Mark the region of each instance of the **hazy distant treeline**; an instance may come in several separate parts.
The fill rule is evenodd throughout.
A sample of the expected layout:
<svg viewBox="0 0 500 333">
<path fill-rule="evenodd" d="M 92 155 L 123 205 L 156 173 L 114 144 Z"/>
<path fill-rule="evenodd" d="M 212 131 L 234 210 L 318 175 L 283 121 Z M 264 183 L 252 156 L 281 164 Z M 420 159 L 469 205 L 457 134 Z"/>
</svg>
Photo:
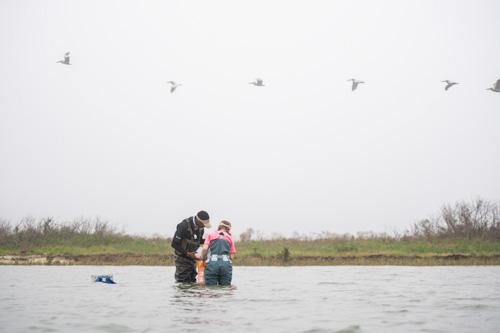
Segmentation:
<svg viewBox="0 0 500 333">
<path fill-rule="evenodd" d="M 441 212 L 435 217 L 425 219 L 414 224 L 407 234 L 412 237 L 435 238 L 455 238 L 478 239 L 500 239 L 500 207 L 499 203 L 481 199 L 477 199 L 471 202 L 460 201 L 452 205 L 445 205 L 441 208 Z"/>
<path fill-rule="evenodd" d="M 313 240 L 330 239 L 348 240 L 355 239 L 477 239 L 500 240 L 500 207 L 498 203 L 481 199 L 477 199 L 471 202 L 458 202 L 453 205 L 444 205 L 437 216 L 424 219 L 412 225 L 408 230 L 390 235 L 386 233 L 360 232 L 355 235 L 330 232 L 322 232 L 311 236 L 295 234 L 290 237 L 286 237 L 279 235 L 272 235 L 269 239 L 291 239 L 309 241 Z M 147 247 L 145 243 L 157 242 L 158 251 L 168 248 L 168 238 L 154 237 L 150 238 L 127 235 L 108 222 L 97 219 L 82 219 L 60 223 L 49 217 L 37 220 L 33 218 L 24 218 L 19 223 L 13 224 L 5 220 L 0 220 L 0 248 L 7 249 L 23 249 L 28 251 L 32 248 L 48 245 L 60 245 L 87 247 L 99 245 L 128 244 L 134 243 L 137 248 Z M 239 235 L 240 242 L 265 239 L 263 233 L 248 228 Z"/>
<path fill-rule="evenodd" d="M 340 234 L 333 232 L 324 231 L 313 235 L 304 235 L 296 233 L 290 238 L 307 241 L 326 239 L 336 239 L 340 240 L 359 239 L 461 239 L 477 239 L 500 240 L 500 204 L 496 202 L 484 200 L 480 198 L 470 202 L 463 201 L 458 202 L 453 205 L 444 205 L 439 213 L 434 217 L 426 218 L 412 225 L 406 231 L 394 231 L 393 234 L 370 232 L 359 232 L 355 235 L 349 234 Z M 249 228 L 240 234 L 240 241 L 261 240 L 265 239 L 262 233 Z M 286 239 L 286 237 L 276 234 L 269 237 L 275 240 Z"/>
</svg>

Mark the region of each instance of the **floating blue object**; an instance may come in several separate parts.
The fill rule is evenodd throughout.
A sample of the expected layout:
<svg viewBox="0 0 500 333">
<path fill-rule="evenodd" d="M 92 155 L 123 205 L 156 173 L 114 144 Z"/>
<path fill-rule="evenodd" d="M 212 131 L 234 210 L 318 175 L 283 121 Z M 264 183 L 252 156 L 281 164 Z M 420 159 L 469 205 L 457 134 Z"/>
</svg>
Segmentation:
<svg viewBox="0 0 500 333">
<path fill-rule="evenodd" d="M 93 275 L 92 278 L 93 282 L 99 282 L 109 284 L 115 284 L 117 283 L 113 281 L 113 276 L 111 275 Z"/>
</svg>

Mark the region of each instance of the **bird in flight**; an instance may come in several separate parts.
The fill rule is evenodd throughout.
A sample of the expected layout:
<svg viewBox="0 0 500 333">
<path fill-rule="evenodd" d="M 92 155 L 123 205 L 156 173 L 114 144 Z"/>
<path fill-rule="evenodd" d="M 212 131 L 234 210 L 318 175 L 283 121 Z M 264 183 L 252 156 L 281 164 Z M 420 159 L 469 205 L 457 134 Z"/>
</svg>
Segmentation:
<svg viewBox="0 0 500 333">
<path fill-rule="evenodd" d="M 167 81 L 167 83 L 171 85 L 170 92 L 173 93 L 176 89 L 178 87 L 182 85 L 183 84 L 177 83 L 174 81 Z"/>
<path fill-rule="evenodd" d="M 352 81 L 352 91 L 356 90 L 359 84 L 366 83 L 363 81 L 357 80 L 353 78 L 354 79 L 350 79 L 346 81 Z"/>
<path fill-rule="evenodd" d="M 493 88 L 489 88 L 485 90 L 490 90 L 496 92 L 500 92 L 500 79 L 499 79 L 493 84 Z"/>
<path fill-rule="evenodd" d="M 259 78 L 257 78 L 253 81 L 248 83 L 251 84 L 252 84 L 252 85 L 260 87 L 265 86 L 263 83 L 263 80 Z"/>
<path fill-rule="evenodd" d="M 70 62 L 70 52 L 66 52 L 64 58 L 64 60 L 60 60 L 56 63 L 59 63 L 67 65 L 71 65 Z"/>
<path fill-rule="evenodd" d="M 445 89 L 446 91 L 451 87 L 454 85 L 458 84 L 458 82 L 453 82 L 449 80 L 445 80 L 441 82 L 446 82 L 447 84 L 446 83 Z"/>
</svg>

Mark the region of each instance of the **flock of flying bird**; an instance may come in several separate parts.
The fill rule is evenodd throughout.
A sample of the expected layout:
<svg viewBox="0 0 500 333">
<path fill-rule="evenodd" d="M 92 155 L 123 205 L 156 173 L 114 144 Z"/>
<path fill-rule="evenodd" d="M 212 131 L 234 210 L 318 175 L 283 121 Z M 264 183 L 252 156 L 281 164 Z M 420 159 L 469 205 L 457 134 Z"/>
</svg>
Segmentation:
<svg viewBox="0 0 500 333">
<path fill-rule="evenodd" d="M 173 93 L 178 87 L 182 85 L 182 84 L 175 81 L 167 81 L 168 84 L 170 84 L 170 92 Z M 348 80 L 353 82 L 351 87 L 352 91 L 356 90 L 359 84 L 364 84 L 365 82 L 353 78 Z M 71 65 L 70 60 L 70 52 L 65 52 L 64 59 L 57 62 L 66 65 Z M 500 78 L 494 84 L 493 82 L 493 87 L 485 89 L 500 93 Z M 255 80 L 248 83 L 258 87 L 263 87 L 265 86 L 261 78 L 256 78 Z M 441 81 L 446 83 L 445 89 L 446 91 L 459 82 L 455 82 L 448 80 Z"/>
</svg>

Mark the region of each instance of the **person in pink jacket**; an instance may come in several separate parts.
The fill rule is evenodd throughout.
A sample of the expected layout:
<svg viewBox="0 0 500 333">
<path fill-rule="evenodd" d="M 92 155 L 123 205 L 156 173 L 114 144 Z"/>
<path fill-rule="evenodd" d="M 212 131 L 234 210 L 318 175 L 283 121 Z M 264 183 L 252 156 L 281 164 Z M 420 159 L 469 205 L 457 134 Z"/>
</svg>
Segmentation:
<svg viewBox="0 0 500 333">
<path fill-rule="evenodd" d="M 232 260 L 236 252 L 234 242 L 231 233 L 231 222 L 223 220 L 219 223 L 218 230 L 209 234 L 204 243 L 201 255 L 202 259 L 207 259 L 207 262 L 205 270 L 205 284 L 208 286 L 212 286 L 216 285 L 227 286 L 231 285 L 232 277 Z"/>
</svg>

